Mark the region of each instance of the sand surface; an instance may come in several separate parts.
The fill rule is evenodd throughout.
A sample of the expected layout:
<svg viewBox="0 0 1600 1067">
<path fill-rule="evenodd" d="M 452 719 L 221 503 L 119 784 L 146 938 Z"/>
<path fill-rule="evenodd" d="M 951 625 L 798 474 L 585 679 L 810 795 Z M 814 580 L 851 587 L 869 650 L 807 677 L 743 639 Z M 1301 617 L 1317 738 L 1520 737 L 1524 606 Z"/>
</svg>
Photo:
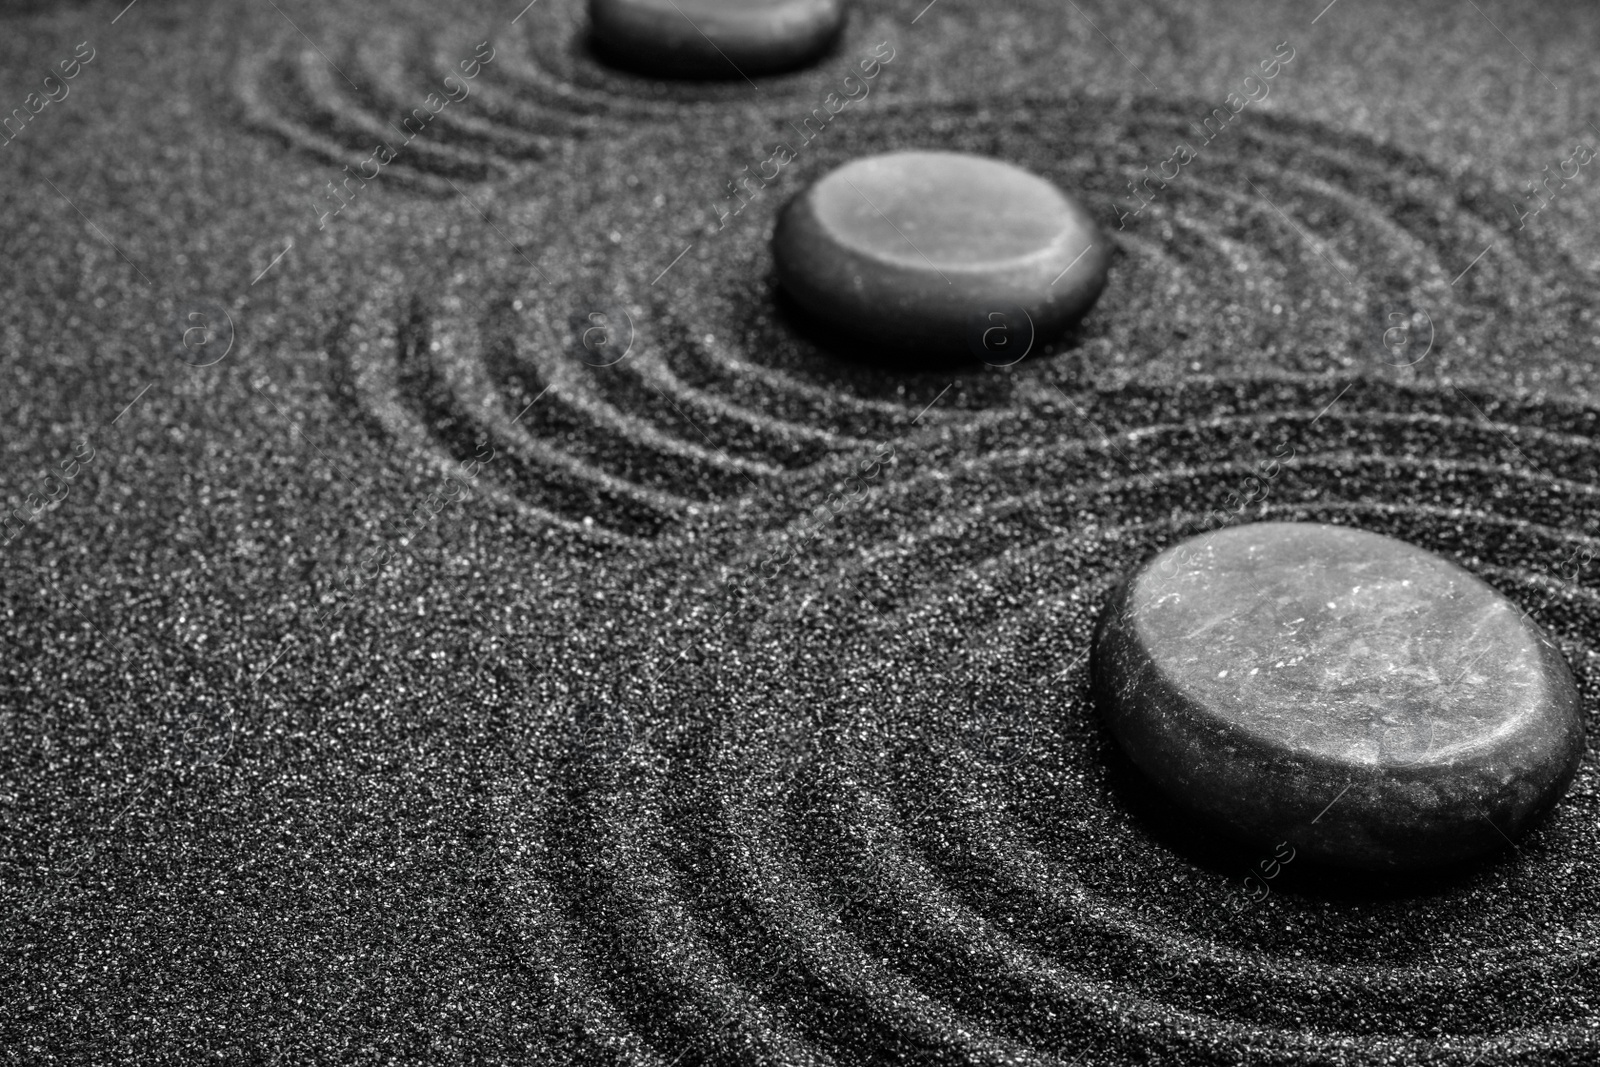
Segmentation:
<svg viewBox="0 0 1600 1067">
<path fill-rule="evenodd" d="M 1597 12 L 1561 4 L 860 2 L 835 54 L 815 70 L 751 82 L 671 86 L 605 70 L 583 47 L 581 3 L 138 3 L 9 4 L 0 14 L 0 114 L 24 103 L 86 41 L 71 88 L 1 147 L 0 492 L 15 517 L 0 556 L 0 1052 L 9 1062 L 941 1063 L 1576 1064 L 1600 1057 L 1600 829 L 1593 752 L 1551 818 L 1491 863 L 1414 882 L 1350 880 L 1297 861 L 1247 884 L 1264 857 L 1181 823 L 1120 756 L 1086 701 L 1089 635 L 1112 583 L 1160 546 L 1221 523 L 1262 517 L 1352 523 L 1446 554 L 1533 612 L 1573 664 L 1594 734 L 1600 615 L 1596 171 L 1584 166 L 1537 212 L 1519 191 L 1595 145 Z M 767 242 L 776 209 L 806 182 L 858 154 L 906 148 L 970 149 L 1014 161 L 1079 194 L 1116 243 L 1111 285 L 1076 337 L 1010 367 L 924 373 L 847 361 L 813 342 L 774 298 Z"/>
</svg>

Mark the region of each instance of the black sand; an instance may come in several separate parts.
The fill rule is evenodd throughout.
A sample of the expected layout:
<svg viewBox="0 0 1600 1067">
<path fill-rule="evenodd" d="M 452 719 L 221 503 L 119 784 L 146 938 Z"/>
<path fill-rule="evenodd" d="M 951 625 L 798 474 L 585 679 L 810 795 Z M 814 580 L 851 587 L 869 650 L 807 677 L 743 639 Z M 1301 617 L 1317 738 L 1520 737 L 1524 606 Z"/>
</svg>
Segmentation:
<svg viewBox="0 0 1600 1067">
<path fill-rule="evenodd" d="M 522 5 L 204 5 L 146 0 L 5 14 L 0 105 L 13 108 L 86 38 L 97 54 L 0 157 L 6 192 L 3 422 L 7 503 L 66 495 L 18 529 L 0 559 L 4 950 L 0 1046 L 12 1062 L 788 1062 L 1584 1063 L 1600 1057 L 1596 789 L 1592 754 L 1550 819 L 1491 863 L 1418 881 L 1361 881 L 1291 862 L 1254 903 L 1241 880 L 1263 858 L 1179 821 L 1118 755 L 1085 700 L 1091 626 L 1115 578 L 1161 545 L 1224 521 L 1260 516 L 1355 523 L 1447 554 L 1538 614 L 1574 666 L 1593 735 L 1600 600 L 1592 563 L 1597 496 L 1594 192 L 1586 169 L 1519 231 L 1512 196 L 1593 139 L 1595 13 L 1565 6 L 1225 5 L 864 4 L 826 65 L 759 85 L 660 86 L 604 70 L 577 43 L 573 0 Z M 766 241 L 777 206 L 808 179 L 862 152 L 933 146 L 992 152 L 1077 190 L 1119 241 L 1112 283 L 1076 338 L 1011 368 L 925 376 L 847 363 L 814 346 L 774 303 Z M 762 194 L 717 233 L 717 205 L 883 40 L 895 57 Z M 1208 145 L 1194 126 L 1285 40 L 1296 56 Z M 1188 137 L 1196 158 L 1120 231 L 1113 199 Z M 494 58 L 407 143 L 402 121 L 487 39 Z M 357 171 L 386 137 L 394 155 L 336 216 L 323 183 Z M 196 309 L 234 345 L 215 366 L 180 341 Z M 1262 460 L 1289 456 L 1260 500 L 1239 497 Z"/>
</svg>

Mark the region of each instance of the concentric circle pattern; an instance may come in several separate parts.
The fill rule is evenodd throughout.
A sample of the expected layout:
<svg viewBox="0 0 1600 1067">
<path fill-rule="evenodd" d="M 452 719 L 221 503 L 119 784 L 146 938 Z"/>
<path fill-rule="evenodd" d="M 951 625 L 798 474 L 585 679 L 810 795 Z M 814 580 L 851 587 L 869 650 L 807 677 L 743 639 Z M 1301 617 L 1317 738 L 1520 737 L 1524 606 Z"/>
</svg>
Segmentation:
<svg viewBox="0 0 1600 1067">
<path fill-rule="evenodd" d="M 1115 3 L 1110 0 L 854 0 L 839 43 L 813 67 L 768 77 L 665 81 L 607 66 L 588 45 L 584 0 L 141 0 L 11 5 L 0 17 L 11 85 L 6 232 L 11 297 L 0 327 L 8 518 L 0 713 L 0 897 L 9 902 L 0 1029 L 17 1062 L 416 1062 L 638 1067 L 925 1064 L 1534 1067 L 1600 1064 L 1600 769 L 1591 743 L 1568 792 L 1516 842 L 1474 866 L 1403 877 L 1321 869 L 1290 839 L 1263 850 L 1192 822 L 1124 757 L 1090 700 L 1093 630 L 1116 583 L 1151 553 L 1207 530 L 1262 519 L 1343 523 L 1399 538 L 1458 562 L 1528 611 L 1572 664 L 1589 739 L 1600 736 L 1600 262 L 1593 245 L 1600 167 L 1569 178 L 1594 107 L 1582 5 Z M 781 207 L 820 176 L 866 155 L 918 149 L 977 153 L 1036 173 L 1085 205 L 1110 245 L 1109 283 L 1074 332 L 1025 356 L 928 371 L 807 323 L 779 295 L 770 244 Z M 1421 761 L 1437 739 L 1427 722 L 1394 713 L 1371 723 L 1380 744 Z M 1270 94 L 1233 112 L 1226 99 L 1287 38 Z M 97 49 L 65 97 L 42 83 L 80 43 Z M 38 470 L 83 472 L 60 501 Z"/>
<path fill-rule="evenodd" d="M 1041 1062 L 1582 1062 L 1598 1053 L 1594 960 L 1600 901 L 1585 872 L 1600 855 L 1593 760 L 1551 817 L 1499 863 L 1414 884 L 1350 882 L 1283 853 L 1255 856 L 1182 822 L 1102 734 L 1086 698 L 1090 632 L 1110 587 L 1147 553 L 1217 523 L 1265 517 L 1360 524 L 1456 558 L 1535 613 L 1575 665 L 1593 722 L 1600 585 L 1573 561 L 1596 541 L 1596 412 L 1447 385 L 1457 368 L 1524 363 L 1556 382 L 1558 361 L 1593 345 L 1585 272 L 1554 243 L 1512 230 L 1499 195 L 1395 148 L 1264 113 L 1243 115 L 1206 143 L 1199 105 L 1083 99 L 1008 106 L 894 105 L 845 115 L 746 205 L 725 218 L 725 157 L 661 156 L 620 132 L 607 159 L 628 159 L 627 196 L 570 191 L 558 210 L 489 186 L 478 206 L 503 240 L 449 280 L 399 277 L 374 290 L 334 346 L 354 409 L 423 463 L 453 464 L 489 444 L 501 458 L 482 476 L 507 503 L 635 550 L 643 561 L 609 581 L 669 591 L 645 618 L 604 617 L 544 721 L 565 724 L 525 746 L 526 776 L 502 783 L 497 804 L 505 909 L 548 1013 L 584 1062 Z M 809 178 L 867 152 L 936 145 L 1014 160 L 1085 198 L 1116 241 L 1112 283 L 1076 337 L 1004 370 L 908 375 L 814 337 L 776 298 L 767 243 L 776 208 Z M 1196 158 L 1124 225 L 1128 185 L 1185 140 Z"/>
<path fill-rule="evenodd" d="M 571 729 L 528 747 L 529 789 L 507 785 L 500 802 L 510 908 L 522 931 L 521 949 L 579 1044 L 634 1062 L 858 1063 L 929 1059 L 977 1063 L 1361 1063 L 1588 1062 L 1597 1052 L 1599 898 L 1588 873 L 1600 852 L 1594 760 L 1547 822 L 1489 866 L 1410 883 L 1352 881 L 1289 858 L 1252 893 L 1243 879 L 1269 861 L 1185 825 L 1117 753 L 1086 700 L 1091 629 L 1111 587 L 1131 565 L 1163 546 L 1221 522 L 1271 518 L 1357 524 L 1454 557 L 1532 611 L 1574 664 L 1595 729 L 1600 579 L 1571 562 L 1598 543 L 1597 412 L 1368 379 L 1290 378 L 1090 391 L 1011 425 L 1002 439 L 902 434 L 882 479 L 835 503 L 820 533 L 764 536 L 705 564 L 650 630 L 608 643 L 605 671 L 561 710 Z"/>
<path fill-rule="evenodd" d="M 1497 192 L 1465 184 L 1403 151 L 1313 125 L 1247 112 L 1205 144 L 1200 106 L 1087 99 L 1008 108 L 918 106 L 839 114 L 835 126 L 809 143 L 790 135 L 797 161 L 733 216 L 717 159 L 677 176 L 652 200 L 639 176 L 666 173 L 669 164 L 619 150 L 641 192 L 562 205 L 560 214 L 499 200 L 485 268 L 370 302 L 357 320 L 372 342 L 349 357 L 353 397 L 383 431 L 448 461 L 487 439 L 512 460 L 498 469 L 507 493 L 542 514 L 620 538 L 653 537 L 729 508 L 786 497 L 851 468 L 864 450 L 916 421 L 924 432 L 967 431 L 979 455 L 1018 424 L 1054 407 L 1085 373 L 1228 373 L 1268 365 L 1290 372 L 1352 367 L 1413 376 L 1483 365 L 1561 366 L 1549 353 L 1585 352 L 1595 344 L 1591 310 L 1577 297 L 1588 276 L 1555 244 L 1512 231 Z M 775 209 L 811 177 L 869 151 L 925 145 L 964 149 L 1012 160 L 1081 195 L 1116 243 L 1110 285 L 1076 337 L 1007 369 L 920 376 L 888 369 L 809 334 L 775 293 L 768 240 Z M 1186 140 L 1198 157 L 1123 225 L 1129 182 Z M 961 387 L 919 415 L 954 379 Z"/>
<path fill-rule="evenodd" d="M 270 47 L 241 50 L 233 83 L 251 124 L 331 161 L 347 164 L 367 156 L 377 141 L 396 147 L 397 157 L 384 173 L 423 187 L 449 193 L 445 179 L 477 181 L 537 174 L 568 162 L 565 145 L 645 125 L 700 125 L 750 113 L 801 112 L 836 81 L 892 29 L 881 3 L 858 4 L 841 38 L 818 68 L 748 80 L 730 65 L 727 81 L 662 80 L 613 68 L 597 58 L 588 36 L 587 0 L 542 0 L 513 21 L 476 24 L 457 17 L 441 25 L 438 11 L 425 9 L 409 20 L 385 17 L 379 26 L 345 23 L 326 32 L 347 34 L 314 46 L 288 26 L 275 34 Z M 473 78 L 463 79 L 462 61 L 472 63 Z M 434 107 L 422 112 L 429 94 L 436 94 Z"/>
</svg>

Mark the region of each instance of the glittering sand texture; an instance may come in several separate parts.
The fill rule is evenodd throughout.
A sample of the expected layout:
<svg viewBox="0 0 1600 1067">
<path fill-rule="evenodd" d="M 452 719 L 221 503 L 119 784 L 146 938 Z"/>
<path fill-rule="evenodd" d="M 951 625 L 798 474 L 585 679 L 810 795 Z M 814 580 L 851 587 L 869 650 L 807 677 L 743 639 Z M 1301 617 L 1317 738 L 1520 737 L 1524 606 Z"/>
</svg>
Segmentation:
<svg viewBox="0 0 1600 1067">
<path fill-rule="evenodd" d="M 1088 702 L 1087 652 L 1100 606 L 1126 569 L 1178 538 L 1246 516 L 1348 523 L 1406 539 L 1461 563 L 1537 616 L 1571 662 L 1595 733 L 1597 483 L 1593 193 L 1582 175 L 1518 231 L 1513 195 L 1585 137 L 1596 16 L 1571 8 L 1339 3 L 1324 13 L 1266 5 L 863 4 L 821 68 L 750 85 L 660 86 L 603 70 L 580 46 L 581 5 L 206 5 L 143 0 L 0 15 L 0 102 L 9 107 L 87 37 L 97 57 L 0 157 L 6 191 L 2 488 L 13 507 L 59 495 L 0 550 L 1 1051 L 11 1061 L 640 1063 L 1584 1063 L 1599 1057 L 1596 766 L 1587 752 L 1568 796 L 1513 851 L 1417 882 L 1343 876 L 1294 860 L 1252 897 L 1242 879 L 1266 858 L 1182 822 L 1117 753 Z M 847 363 L 815 345 L 774 299 L 766 240 L 783 197 L 853 155 L 915 146 L 978 150 L 1014 161 L 1081 193 L 1116 242 L 1112 283 L 1076 338 L 1008 369 L 924 375 Z M 1113 201 L 1285 39 L 1297 57 L 1121 231 Z M 744 212 L 716 231 L 725 191 L 886 39 L 896 57 Z M 319 230 L 325 191 L 487 39 L 495 58 Z M 1273 456 L 1281 468 L 1243 515 L 1230 503 Z M 204 368 L 194 349 L 231 340 L 226 359 Z"/>
</svg>

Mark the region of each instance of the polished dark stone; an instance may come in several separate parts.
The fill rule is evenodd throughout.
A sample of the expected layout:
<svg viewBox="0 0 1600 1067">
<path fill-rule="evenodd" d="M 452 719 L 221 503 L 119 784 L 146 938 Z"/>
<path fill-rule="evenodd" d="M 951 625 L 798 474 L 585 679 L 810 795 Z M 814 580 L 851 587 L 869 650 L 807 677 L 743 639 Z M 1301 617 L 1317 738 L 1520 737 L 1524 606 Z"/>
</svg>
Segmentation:
<svg viewBox="0 0 1600 1067">
<path fill-rule="evenodd" d="M 1584 743 L 1579 695 L 1567 663 L 1549 639 L 1508 599 L 1457 565 L 1405 542 L 1347 527 L 1296 523 L 1264 523 L 1226 528 L 1176 544 L 1138 568 L 1117 590 L 1101 621 L 1095 647 L 1096 700 L 1107 725 L 1135 763 L 1180 804 L 1267 848 L 1287 840 L 1299 853 L 1344 866 L 1384 870 L 1413 869 L 1466 860 L 1504 847 L 1562 795 L 1576 770 Z"/>
<path fill-rule="evenodd" d="M 838 334 L 890 355 L 939 360 L 968 357 L 1006 365 L 1059 336 L 1091 307 L 1105 285 L 1112 247 L 1085 210 L 1050 182 L 1010 164 L 966 153 L 913 151 L 858 158 L 826 175 L 785 206 L 776 225 L 773 244 L 778 280 L 798 307 Z"/>
<path fill-rule="evenodd" d="M 591 37 L 597 49 L 609 62 L 645 73 L 668 76 L 717 79 L 747 77 L 790 69 L 812 62 L 828 49 L 844 24 L 844 8 L 841 0 L 590 0 Z"/>
</svg>

